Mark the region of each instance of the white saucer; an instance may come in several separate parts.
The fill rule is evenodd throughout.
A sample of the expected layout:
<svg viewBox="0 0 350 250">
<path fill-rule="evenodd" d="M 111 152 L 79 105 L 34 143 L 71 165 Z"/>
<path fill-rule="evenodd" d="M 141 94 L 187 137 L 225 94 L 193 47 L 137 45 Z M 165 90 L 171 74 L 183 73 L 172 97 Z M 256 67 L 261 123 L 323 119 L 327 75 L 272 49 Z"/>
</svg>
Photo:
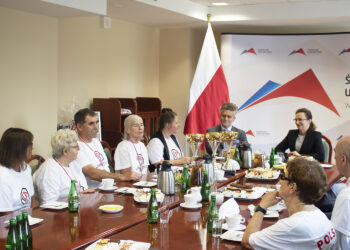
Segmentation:
<svg viewBox="0 0 350 250">
<path fill-rule="evenodd" d="M 244 232 L 240 231 L 230 230 L 221 235 L 221 239 L 232 241 L 239 242 L 241 242 L 244 234 Z"/>
<path fill-rule="evenodd" d="M 237 227 L 233 228 L 228 227 L 228 225 L 229 224 L 225 223 L 222 225 L 222 229 L 225 230 L 229 230 L 240 231 L 246 229 L 246 226 L 243 224 L 239 224 Z"/>
<path fill-rule="evenodd" d="M 107 191 L 105 192 L 109 191 L 113 191 L 119 188 L 115 186 L 110 187 L 112 188 L 106 188 L 100 187 L 98 188 L 102 191 Z"/>
<path fill-rule="evenodd" d="M 143 187 L 150 187 L 157 186 L 157 183 L 156 182 L 146 181 L 140 181 L 138 182 L 133 184 L 134 186 Z"/>
<path fill-rule="evenodd" d="M 124 207 L 120 205 L 112 204 L 108 205 L 107 203 L 107 205 L 103 205 L 98 208 L 104 212 L 109 213 L 117 213 L 123 210 Z"/>
<path fill-rule="evenodd" d="M 202 207 L 202 204 L 200 203 L 198 203 L 194 205 L 188 205 L 184 202 L 179 204 L 181 205 L 180 206 L 183 208 L 187 209 L 191 209 L 195 210 L 193 209 L 198 209 Z"/>
</svg>

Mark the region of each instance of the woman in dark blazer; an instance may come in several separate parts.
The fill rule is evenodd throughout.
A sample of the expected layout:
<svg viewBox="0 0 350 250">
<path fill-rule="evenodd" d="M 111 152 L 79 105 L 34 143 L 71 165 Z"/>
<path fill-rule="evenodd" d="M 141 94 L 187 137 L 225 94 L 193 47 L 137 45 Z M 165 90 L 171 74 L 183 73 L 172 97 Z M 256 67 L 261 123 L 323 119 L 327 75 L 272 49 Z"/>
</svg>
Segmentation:
<svg viewBox="0 0 350 250">
<path fill-rule="evenodd" d="M 324 161 L 324 150 L 322 142 L 322 137 L 321 132 L 315 131 L 316 127 L 312 120 L 312 115 L 310 111 L 305 108 L 301 108 L 296 111 L 294 120 L 297 127 L 297 130 L 290 130 L 287 135 L 277 146 L 275 150 L 277 152 L 283 152 L 287 149 L 291 150 L 288 156 L 293 156 L 308 155 L 312 156 L 317 160 L 321 162 Z"/>
</svg>

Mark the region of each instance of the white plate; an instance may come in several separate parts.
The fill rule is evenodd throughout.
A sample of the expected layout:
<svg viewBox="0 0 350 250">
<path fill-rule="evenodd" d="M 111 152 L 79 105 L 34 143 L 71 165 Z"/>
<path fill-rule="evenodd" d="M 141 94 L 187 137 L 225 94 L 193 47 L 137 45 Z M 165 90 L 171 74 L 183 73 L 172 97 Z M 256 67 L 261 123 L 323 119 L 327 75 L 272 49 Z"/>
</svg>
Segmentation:
<svg viewBox="0 0 350 250">
<path fill-rule="evenodd" d="M 110 242 L 107 244 L 103 246 L 105 247 L 101 248 L 105 250 L 110 250 L 119 249 L 119 247 L 118 243 L 114 242 Z M 86 248 L 85 250 L 94 250 L 96 247 L 97 242 L 98 242 L 102 239 L 99 240 L 95 242 Z"/>
<path fill-rule="evenodd" d="M 286 209 L 286 206 L 283 200 L 278 203 L 272 206 L 267 208 L 268 211 L 275 211 L 280 212 L 285 209 Z"/>
<path fill-rule="evenodd" d="M 134 186 L 143 187 L 152 187 L 157 185 L 157 184 L 156 182 L 144 181 L 140 181 L 138 182 L 133 184 Z"/>
<path fill-rule="evenodd" d="M 135 193 L 137 189 L 136 188 L 126 187 L 123 187 L 119 188 L 113 192 L 128 194 L 133 194 Z"/>
<path fill-rule="evenodd" d="M 63 209 L 68 208 L 68 204 L 67 202 L 53 201 L 51 202 L 49 202 L 44 204 L 39 207 L 47 209 L 59 210 Z"/>
<path fill-rule="evenodd" d="M 263 194 L 262 192 L 254 191 L 252 191 L 254 192 L 248 195 L 246 194 L 247 195 L 243 196 L 243 198 L 241 193 L 232 192 L 232 197 L 236 198 L 235 199 L 235 200 L 244 201 L 248 201 L 260 199 Z"/>
<path fill-rule="evenodd" d="M 221 239 L 232 241 L 239 242 L 241 242 L 244 234 L 245 233 L 241 231 L 229 230 L 228 231 L 221 235 Z"/>
<path fill-rule="evenodd" d="M 45 219 L 40 218 L 36 218 L 29 215 L 28 216 L 29 225 L 32 226 L 37 224 L 43 221 Z M 4 222 L 5 226 L 9 226 L 9 220 L 7 220 Z"/>
<path fill-rule="evenodd" d="M 321 167 L 326 168 L 331 168 L 334 166 L 331 164 L 321 164 L 320 163 Z"/>
<path fill-rule="evenodd" d="M 102 191 L 108 192 L 109 190 L 111 192 L 119 188 L 115 186 L 110 187 L 112 188 L 106 188 L 100 187 L 98 188 Z"/>
<path fill-rule="evenodd" d="M 146 204 L 150 203 L 149 202 L 150 197 L 150 193 L 149 192 L 146 197 L 146 194 L 136 194 L 135 192 L 134 196 L 134 200 L 139 203 Z M 164 198 L 164 194 L 162 193 L 157 193 L 156 196 L 157 202 L 159 203 L 163 202 Z"/>
<path fill-rule="evenodd" d="M 233 228 L 228 227 L 228 225 L 229 224 L 225 223 L 222 225 L 222 229 L 227 230 L 233 230 L 238 231 L 245 230 L 246 228 L 246 226 L 242 224 L 239 224 L 237 227 Z"/>
<path fill-rule="evenodd" d="M 202 204 L 200 203 L 193 205 L 187 205 L 187 204 L 183 202 L 184 203 L 180 203 L 180 206 L 183 208 L 188 209 L 192 209 L 192 210 L 201 208 L 202 206 Z"/>
<path fill-rule="evenodd" d="M 229 179 L 225 177 L 222 178 L 224 179 L 218 180 L 216 181 L 219 182 L 223 182 Z"/>
<path fill-rule="evenodd" d="M 119 247 L 122 248 L 124 243 L 125 243 L 129 246 L 131 246 L 127 249 L 140 250 L 148 250 L 151 246 L 151 244 L 146 242 L 140 242 L 129 240 L 120 240 Z"/>
<path fill-rule="evenodd" d="M 104 212 L 109 213 L 117 213 L 123 210 L 124 207 L 120 205 L 112 204 L 105 204 L 107 205 L 103 205 L 98 208 Z M 115 209 L 116 208 L 118 209 Z"/>
<path fill-rule="evenodd" d="M 221 193 L 223 193 L 225 198 L 230 198 L 234 195 L 233 194 L 230 190 L 226 190 Z"/>
</svg>

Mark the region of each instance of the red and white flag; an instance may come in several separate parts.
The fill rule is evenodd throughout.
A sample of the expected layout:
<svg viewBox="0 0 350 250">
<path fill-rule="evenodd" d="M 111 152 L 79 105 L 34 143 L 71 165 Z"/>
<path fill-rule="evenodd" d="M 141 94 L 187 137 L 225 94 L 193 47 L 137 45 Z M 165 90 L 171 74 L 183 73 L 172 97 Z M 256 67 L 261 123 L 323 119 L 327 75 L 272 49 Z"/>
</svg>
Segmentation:
<svg viewBox="0 0 350 250">
<path fill-rule="evenodd" d="M 220 124 L 220 106 L 225 102 L 229 102 L 229 92 L 217 48 L 214 36 L 210 23 L 209 23 L 201 52 L 191 87 L 190 92 L 189 106 L 184 129 L 184 134 L 197 133 L 205 133 L 208 128 Z"/>
</svg>

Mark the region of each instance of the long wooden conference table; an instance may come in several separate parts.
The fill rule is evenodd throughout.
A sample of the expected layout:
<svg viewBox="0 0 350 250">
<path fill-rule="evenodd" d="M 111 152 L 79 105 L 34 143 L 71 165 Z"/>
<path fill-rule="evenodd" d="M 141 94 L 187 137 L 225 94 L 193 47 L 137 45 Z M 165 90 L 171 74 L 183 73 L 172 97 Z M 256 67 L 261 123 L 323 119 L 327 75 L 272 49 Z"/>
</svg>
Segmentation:
<svg viewBox="0 0 350 250">
<path fill-rule="evenodd" d="M 27 210 L 32 217 L 45 219 L 40 223 L 32 226 L 33 242 L 33 249 L 77 249 L 84 248 L 100 238 L 109 238 L 113 241 L 126 240 L 132 240 L 146 242 L 151 242 L 151 249 L 180 249 L 184 247 L 188 249 L 243 249 L 240 243 L 212 238 L 207 236 L 206 227 L 208 204 L 204 204 L 201 210 L 185 210 L 178 205 L 183 201 L 183 197 L 180 193 L 170 196 L 171 201 L 170 206 L 171 216 L 168 224 L 162 224 L 160 223 L 152 225 L 147 224 L 147 205 L 142 205 L 135 202 L 132 195 L 124 194 L 100 192 L 98 191 L 91 194 L 81 194 L 80 199 L 80 207 L 78 213 L 69 213 L 67 209 L 59 210 L 50 210 L 37 207 Z M 4 250 L 8 230 L 4 222 L 16 216 L 19 212 L 0 217 L 0 248 Z M 125 207 L 120 213 L 112 214 L 101 212 L 98 207 L 105 204 L 118 204 Z M 250 216 L 247 206 L 252 203 L 257 205 L 259 200 L 252 202 L 238 202 L 241 215 L 245 217 L 247 225 Z M 229 183 L 238 179 L 244 179 L 244 173 L 240 173 L 217 185 L 221 188 Z M 275 223 L 278 219 L 264 219 L 262 227 L 265 228 Z M 123 186 L 132 187 L 132 182 L 117 182 L 118 188 Z M 279 180 L 266 183 L 258 182 L 253 183 L 257 185 L 277 184 Z M 288 216 L 287 210 L 283 210 L 280 214 L 280 218 L 284 218 Z"/>
</svg>

